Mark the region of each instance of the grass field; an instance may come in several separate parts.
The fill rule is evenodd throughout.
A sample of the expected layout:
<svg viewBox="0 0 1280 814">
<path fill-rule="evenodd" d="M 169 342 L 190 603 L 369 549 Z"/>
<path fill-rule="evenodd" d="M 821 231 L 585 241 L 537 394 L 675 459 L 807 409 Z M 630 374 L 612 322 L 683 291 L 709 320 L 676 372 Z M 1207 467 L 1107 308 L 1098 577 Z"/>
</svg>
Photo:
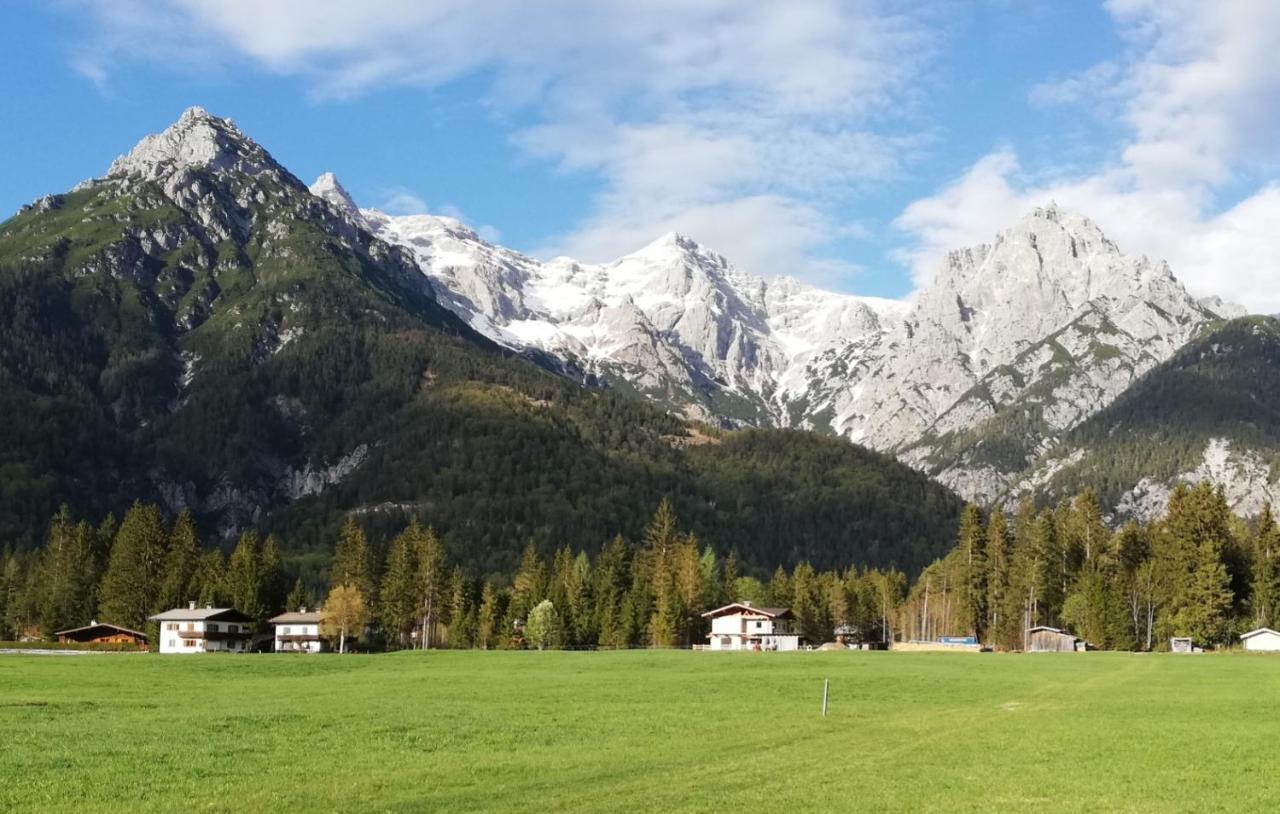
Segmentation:
<svg viewBox="0 0 1280 814">
<path fill-rule="evenodd" d="M 1280 657 L 1242 655 L 778 653 L 635 652 L 611 653 L 443 652 L 366 656 L 309 656 L 0 655 L 0 811 L 756 811 L 795 814 L 805 811 L 1272 811 L 1280 809 Z M 822 679 L 831 679 L 831 714 L 820 717 Z"/>
</svg>

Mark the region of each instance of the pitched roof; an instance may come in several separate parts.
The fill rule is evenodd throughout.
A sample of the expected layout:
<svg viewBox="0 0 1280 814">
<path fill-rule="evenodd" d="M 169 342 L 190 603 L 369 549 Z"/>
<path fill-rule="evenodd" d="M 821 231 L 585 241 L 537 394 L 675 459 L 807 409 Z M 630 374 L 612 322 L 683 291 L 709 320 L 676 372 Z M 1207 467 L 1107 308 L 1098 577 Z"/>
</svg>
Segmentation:
<svg viewBox="0 0 1280 814">
<path fill-rule="evenodd" d="M 1266 633 L 1269 633 L 1275 635 L 1280 636 L 1280 633 L 1270 628 L 1263 627 L 1245 633 L 1240 636 L 1242 640 Z"/>
<path fill-rule="evenodd" d="M 724 615 L 732 611 L 741 611 L 747 613 L 760 615 L 772 618 L 780 618 L 791 614 L 790 608 L 781 607 L 759 607 L 743 602 L 735 602 L 722 607 L 703 613 L 702 617 L 710 617 Z"/>
<path fill-rule="evenodd" d="M 275 625 L 286 624 L 317 624 L 323 622 L 323 614 L 317 610 L 310 612 L 287 612 L 274 617 L 268 620 L 268 623 Z"/>
<path fill-rule="evenodd" d="M 248 622 L 252 620 L 249 616 L 233 608 L 207 608 L 175 608 L 147 617 L 151 620 L 160 621 L 241 621 Z"/>
<path fill-rule="evenodd" d="M 126 628 L 109 623 L 92 622 L 91 624 L 75 628 L 55 632 L 54 635 L 59 636 L 68 635 L 101 628 L 109 629 L 133 635 L 144 639 L 148 638 L 146 633 Z"/>
</svg>

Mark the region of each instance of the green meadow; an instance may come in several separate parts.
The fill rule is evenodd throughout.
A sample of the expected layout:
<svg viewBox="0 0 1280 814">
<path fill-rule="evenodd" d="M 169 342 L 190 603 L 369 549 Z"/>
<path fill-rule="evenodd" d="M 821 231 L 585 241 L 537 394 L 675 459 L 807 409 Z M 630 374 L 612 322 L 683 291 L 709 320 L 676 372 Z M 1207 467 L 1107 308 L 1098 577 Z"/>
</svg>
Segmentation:
<svg viewBox="0 0 1280 814">
<path fill-rule="evenodd" d="M 0 811 L 374 811 L 775 812 L 840 811 L 1263 811 L 1280 809 L 1280 659 L 1263 655 L 995 654 L 604 652 L 440 652 L 361 656 L 0 655 Z M 831 680 L 829 715 L 820 716 L 823 679 Z"/>
</svg>

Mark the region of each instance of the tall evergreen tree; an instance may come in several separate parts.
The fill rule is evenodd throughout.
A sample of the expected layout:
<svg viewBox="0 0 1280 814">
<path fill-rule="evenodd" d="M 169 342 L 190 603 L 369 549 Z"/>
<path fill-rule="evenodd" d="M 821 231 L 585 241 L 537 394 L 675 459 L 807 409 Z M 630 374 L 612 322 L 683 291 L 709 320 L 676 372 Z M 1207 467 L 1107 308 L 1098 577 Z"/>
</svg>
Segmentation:
<svg viewBox="0 0 1280 814">
<path fill-rule="evenodd" d="M 987 591 L 986 538 L 981 510 L 970 502 L 963 511 L 960 520 L 957 541 L 963 571 L 961 587 L 962 592 L 963 624 L 969 634 L 983 638 L 985 631 Z"/>
<path fill-rule="evenodd" d="M 996 509 L 991 512 L 986 533 L 987 598 L 986 602 L 988 639 L 1000 646 L 1007 647 L 1016 646 L 1016 638 L 1009 635 L 1008 625 L 1002 614 L 1006 605 L 1010 585 L 1013 542 L 1007 519 L 1003 511 Z"/>
<path fill-rule="evenodd" d="M 262 579 L 259 538 L 256 532 L 248 531 L 241 535 L 227 562 L 225 574 L 225 587 L 227 596 L 233 608 L 256 620 L 261 620 L 264 610 L 262 600 Z"/>
<path fill-rule="evenodd" d="M 262 543 L 259 559 L 260 582 L 261 588 L 260 602 L 264 615 L 270 617 L 280 613 L 286 609 L 289 586 L 280 551 L 279 542 L 274 535 L 269 535 Z"/>
<path fill-rule="evenodd" d="M 179 515 L 170 531 L 158 606 L 163 609 L 185 606 L 186 602 L 198 599 L 193 590 L 201 555 L 195 523 L 189 511 L 184 509 Z"/>
<path fill-rule="evenodd" d="M 99 604 L 99 619 L 138 630 L 147 624 L 147 616 L 160 610 L 158 604 L 168 540 L 168 535 L 158 506 L 135 503 L 127 513 L 116 534 L 111 549 L 108 565 L 102 581 Z"/>
<path fill-rule="evenodd" d="M 414 532 L 416 553 L 417 581 L 420 621 L 420 642 L 423 649 L 433 647 L 438 641 L 437 629 L 442 614 L 446 609 L 450 576 L 442 543 L 432 528 L 419 529 Z"/>
<path fill-rule="evenodd" d="M 1250 605 L 1253 624 L 1258 627 L 1275 627 L 1280 618 L 1276 608 L 1280 601 L 1280 528 L 1277 524 L 1269 501 L 1256 520 L 1252 541 L 1252 562 L 1250 592 L 1251 598 Z"/>
<path fill-rule="evenodd" d="M 340 531 L 331 568 L 330 579 L 331 588 L 341 585 L 352 585 L 359 588 L 362 599 L 374 596 L 371 559 L 368 541 L 363 530 L 356 522 L 353 515 L 348 515 Z"/>
<path fill-rule="evenodd" d="M 388 552 L 381 587 L 378 606 L 378 619 L 387 640 L 394 649 L 410 646 L 410 636 L 419 618 L 419 590 L 417 556 L 421 531 L 414 520 L 411 525 L 393 539 Z"/>
</svg>

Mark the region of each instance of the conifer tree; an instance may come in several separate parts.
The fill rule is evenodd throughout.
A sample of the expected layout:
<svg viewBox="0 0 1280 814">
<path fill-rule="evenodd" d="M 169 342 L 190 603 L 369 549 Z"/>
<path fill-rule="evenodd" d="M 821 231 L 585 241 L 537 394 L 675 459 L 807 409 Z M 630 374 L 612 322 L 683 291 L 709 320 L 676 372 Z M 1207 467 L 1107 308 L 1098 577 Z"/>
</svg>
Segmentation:
<svg viewBox="0 0 1280 814">
<path fill-rule="evenodd" d="M 492 584 L 486 581 L 482 587 L 481 602 L 477 614 L 477 621 L 475 639 L 475 645 L 480 648 L 488 650 L 496 646 L 498 637 L 497 627 L 502 616 L 499 604 L 499 596 Z"/>
<path fill-rule="evenodd" d="M 185 509 L 179 514 L 170 532 L 158 607 L 162 609 L 180 607 L 198 598 L 193 590 L 201 555 L 195 524 L 190 512 Z"/>
<path fill-rule="evenodd" d="M 991 512 L 986 534 L 987 597 L 986 601 L 988 638 L 1001 646 L 1008 647 L 1016 644 L 1009 635 L 1002 613 L 1005 607 L 1009 589 L 1011 560 L 1013 544 L 1007 520 L 1003 511 L 996 509 Z"/>
<path fill-rule="evenodd" d="M 202 606 L 222 606 L 231 603 L 226 588 L 226 562 L 220 549 L 210 549 L 201 554 L 190 592 L 195 594 L 196 601 Z"/>
<path fill-rule="evenodd" d="M 445 607 L 450 575 L 448 571 L 443 544 L 430 526 L 425 529 L 418 528 L 413 533 L 416 548 L 417 584 L 420 620 L 421 646 L 425 649 L 432 647 L 437 641 L 436 630 Z"/>
<path fill-rule="evenodd" d="M 1257 519 L 1252 539 L 1253 547 L 1250 592 L 1253 624 L 1257 627 L 1275 627 L 1280 617 L 1277 613 L 1277 605 L 1280 601 L 1280 531 L 1273 514 L 1271 505 L 1268 501 Z"/>
<path fill-rule="evenodd" d="M 388 552 L 380 593 L 377 615 L 385 636 L 395 649 L 409 646 L 411 632 L 419 618 L 419 591 L 417 555 L 420 544 L 421 531 L 415 521 L 393 539 Z"/>
<path fill-rule="evenodd" d="M 259 538 L 256 532 L 248 531 L 241 535 L 227 562 L 225 574 L 225 590 L 232 607 L 259 621 L 263 613 L 262 596 L 262 581 L 259 542 Z"/>
<path fill-rule="evenodd" d="M 99 604 L 99 618 L 121 626 L 138 629 L 145 625 L 149 615 L 160 610 L 158 603 L 168 538 L 160 511 L 157 506 L 135 503 L 127 513 L 116 534 L 111 549 L 108 565 L 102 581 Z"/>
<path fill-rule="evenodd" d="M 88 623 L 94 611 L 95 577 L 93 531 L 87 524 L 73 522 L 68 507 L 64 505 L 51 523 L 46 545 L 41 554 L 39 569 L 41 627 L 47 637 L 59 630 Z"/>
<path fill-rule="evenodd" d="M 274 535 L 268 535 L 261 547 L 259 559 L 261 593 L 260 600 L 262 611 L 266 617 L 277 615 L 286 609 L 288 584 L 279 547 L 279 542 Z"/>
<path fill-rule="evenodd" d="M 465 648 L 473 645 L 475 620 L 471 600 L 470 587 L 460 568 L 454 567 L 449 582 L 448 618 L 446 635 L 448 646 L 452 648 Z"/>
<path fill-rule="evenodd" d="M 285 610 L 289 612 L 297 612 L 309 606 L 308 596 L 301 577 L 298 577 L 286 600 Z"/>
<path fill-rule="evenodd" d="M 964 614 L 963 623 L 966 629 L 972 636 L 983 637 L 985 630 L 987 590 L 986 541 L 981 512 L 977 506 L 971 503 L 966 505 L 961 515 L 957 541 L 963 571 L 961 587 L 962 591 L 961 602 Z"/>
<path fill-rule="evenodd" d="M 362 599 L 374 595 L 371 560 L 368 542 L 365 534 L 352 515 L 348 515 L 340 531 L 330 574 L 330 586 L 353 585 L 360 589 Z"/>
<path fill-rule="evenodd" d="M 610 647 L 625 647 L 628 643 L 628 627 L 624 603 L 631 585 L 631 552 L 624 539 L 619 534 L 605 547 L 598 558 L 595 570 L 594 603 L 594 615 L 598 629 L 598 641 L 600 645 Z"/>
</svg>

